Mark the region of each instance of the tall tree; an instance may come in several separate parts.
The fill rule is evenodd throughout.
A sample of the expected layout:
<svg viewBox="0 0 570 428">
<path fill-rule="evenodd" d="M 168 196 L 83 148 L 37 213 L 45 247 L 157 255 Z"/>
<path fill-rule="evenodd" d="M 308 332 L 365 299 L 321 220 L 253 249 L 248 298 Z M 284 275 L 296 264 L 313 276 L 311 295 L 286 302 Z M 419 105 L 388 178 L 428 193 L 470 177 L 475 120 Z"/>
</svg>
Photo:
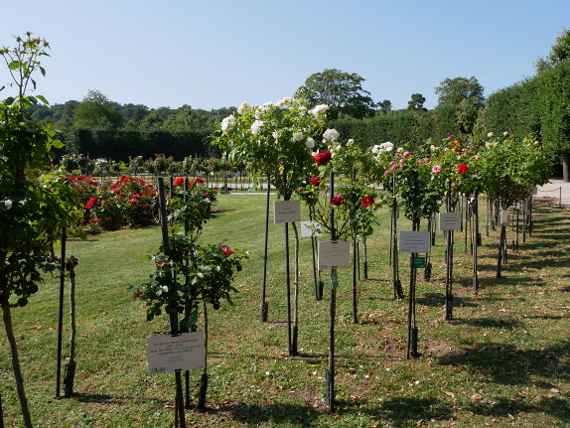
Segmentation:
<svg viewBox="0 0 570 428">
<path fill-rule="evenodd" d="M 296 96 L 306 98 L 310 105 L 327 104 L 330 108 L 328 115 L 331 119 L 335 119 L 340 115 L 345 115 L 359 118 L 374 115 L 376 105 L 370 96 L 370 92 L 362 88 L 362 83 L 366 80 L 357 73 L 350 73 L 335 69 L 325 69 L 324 71 L 310 75 L 305 82 L 296 92 Z"/>
<path fill-rule="evenodd" d="M 115 129 L 120 128 L 123 122 L 123 118 L 117 109 L 116 105 L 110 101 L 107 97 L 97 90 L 91 90 L 78 106 L 75 108 L 75 116 L 74 127 L 78 129 L 82 128 L 97 129 Z"/>
<path fill-rule="evenodd" d="M 382 111 L 384 113 L 390 113 L 392 110 L 392 102 L 389 100 L 386 99 L 378 103 L 378 106 L 381 112 Z"/>
<path fill-rule="evenodd" d="M 410 110 L 420 112 L 424 112 L 428 110 L 423 106 L 426 100 L 426 98 L 420 93 L 415 93 L 411 95 L 411 99 L 408 102 L 408 110 Z"/>
<path fill-rule="evenodd" d="M 482 107 L 484 102 L 483 88 L 476 77 L 473 76 L 469 78 L 463 77 L 448 78 L 441 82 L 435 89 L 438 99 L 439 105 L 447 105 L 458 106 L 463 100 L 468 99 L 478 108 Z"/>
</svg>

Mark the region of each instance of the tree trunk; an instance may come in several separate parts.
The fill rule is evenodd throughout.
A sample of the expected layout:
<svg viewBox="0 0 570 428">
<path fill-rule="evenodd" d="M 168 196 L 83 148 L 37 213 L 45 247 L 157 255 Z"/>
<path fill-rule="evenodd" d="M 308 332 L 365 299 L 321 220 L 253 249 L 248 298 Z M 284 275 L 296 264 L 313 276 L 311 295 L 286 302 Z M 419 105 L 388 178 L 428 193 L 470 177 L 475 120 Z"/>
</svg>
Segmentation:
<svg viewBox="0 0 570 428">
<path fill-rule="evenodd" d="M 10 346 L 12 365 L 19 399 L 25 428 L 32 428 L 32 423 L 25 392 L 23 376 L 20 365 L 16 341 L 13 330 L 10 306 L 7 299 L 3 299 L 1 305 L 2 306 L 3 318 L 6 336 Z"/>
</svg>

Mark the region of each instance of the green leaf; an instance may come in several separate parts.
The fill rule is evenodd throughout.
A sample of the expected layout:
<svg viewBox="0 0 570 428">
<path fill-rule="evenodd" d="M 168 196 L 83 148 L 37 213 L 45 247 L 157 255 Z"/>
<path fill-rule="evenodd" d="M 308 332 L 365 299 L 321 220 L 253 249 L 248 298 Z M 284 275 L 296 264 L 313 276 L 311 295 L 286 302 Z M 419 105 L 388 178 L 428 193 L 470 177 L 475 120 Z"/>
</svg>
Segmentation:
<svg viewBox="0 0 570 428">
<path fill-rule="evenodd" d="M 47 99 L 43 96 L 42 95 L 38 95 L 35 97 L 43 103 L 47 105 L 49 105 L 49 103 Z"/>
<path fill-rule="evenodd" d="M 21 66 L 21 62 L 16 60 L 13 61 L 8 64 L 9 68 L 9 69 L 13 71 L 17 70 Z"/>
<path fill-rule="evenodd" d="M 45 77 L 46 73 L 46 71 L 44 67 L 40 66 L 39 67 L 40 71 L 43 76 Z"/>
</svg>

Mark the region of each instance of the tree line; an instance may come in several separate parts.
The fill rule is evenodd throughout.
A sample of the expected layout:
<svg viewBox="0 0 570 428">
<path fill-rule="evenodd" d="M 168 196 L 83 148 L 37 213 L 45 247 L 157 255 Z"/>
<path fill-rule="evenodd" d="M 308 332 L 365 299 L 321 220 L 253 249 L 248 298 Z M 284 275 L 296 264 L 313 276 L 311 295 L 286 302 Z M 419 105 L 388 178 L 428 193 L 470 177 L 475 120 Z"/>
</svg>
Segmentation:
<svg viewBox="0 0 570 428">
<path fill-rule="evenodd" d="M 422 93 L 412 93 L 406 108 L 394 110 L 391 101 L 386 99 L 375 101 L 369 91 L 364 88 L 365 78 L 358 74 L 335 69 L 327 69 L 309 76 L 295 93 L 296 97 L 305 98 L 311 106 L 326 104 L 330 107 L 329 116 L 331 122 L 344 136 L 353 138 L 362 146 L 367 147 L 386 141 L 393 141 L 415 147 L 424 143 L 428 138 L 439 139 L 449 134 L 484 136 L 489 130 L 498 133 L 507 131 L 521 138 L 529 134 L 544 142 L 551 155 L 562 159 L 570 172 L 570 31 L 564 31 L 553 44 L 549 57 L 538 59 L 535 76 L 484 97 L 484 89 L 475 76 L 446 78 L 436 87 L 437 105 L 432 109 L 425 108 L 426 98 Z M 180 161 L 185 155 L 215 155 L 210 143 L 212 133 L 223 118 L 236 111 L 235 106 L 210 110 L 196 109 L 187 104 L 177 108 L 162 107 L 153 109 L 141 104 L 120 104 L 109 99 L 98 91 L 92 90 L 80 101 L 71 101 L 51 106 L 39 105 L 34 107 L 33 118 L 40 121 L 52 121 L 65 137 L 67 151 L 123 161 L 135 156 L 148 157 L 158 153 L 170 154 Z"/>
</svg>

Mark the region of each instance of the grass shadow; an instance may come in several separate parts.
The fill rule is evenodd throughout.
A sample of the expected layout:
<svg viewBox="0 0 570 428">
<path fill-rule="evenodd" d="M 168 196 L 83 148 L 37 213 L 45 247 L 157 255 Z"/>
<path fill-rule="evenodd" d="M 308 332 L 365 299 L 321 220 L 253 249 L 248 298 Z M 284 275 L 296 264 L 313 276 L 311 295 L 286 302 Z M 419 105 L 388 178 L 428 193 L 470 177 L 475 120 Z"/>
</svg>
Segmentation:
<svg viewBox="0 0 570 428">
<path fill-rule="evenodd" d="M 567 356 L 570 351 L 570 341 L 565 341 L 544 349 L 521 350 L 510 344 L 497 344 L 479 343 L 461 352 L 455 352 L 439 357 L 439 365 L 464 366 L 470 371 L 490 378 L 495 383 L 507 385 L 528 385 L 530 376 L 537 375 L 558 380 L 570 381 L 570 364 L 567 360 Z"/>
<path fill-rule="evenodd" d="M 570 422 L 570 408 L 566 400 L 559 398 L 547 398 L 542 400 L 535 404 L 526 403 L 503 397 L 488 403 L 480 403 L 471 405 L 468 410 L 474 413 L 487 417 L 503 417 L 511 415 L 516 415 L 520 413 L 544 413 L 555 417 L 566 423 Z"/>
<path fill-rule="evenodd" d="M 478 318 L 476 319 L 454 319 L 455 323 L 462 324 L 474 327 L 485 328 L 497 328 L 511 330 L 520 327 L 524 324 L 519 321 L 512 319 L 506 319 L 484 318 Z"/>
<path fill-rule="evenodd" d="M 426 293 L 420 297 L 416 298 L 416 303 L 423 306 L 434 307 L 441 307 L 445 305 L 445 295 L 441 293 Z M 454 306 L 461 307 L 477 307 L 478 305 L 467 298 L 457 296 L 453 296 L 453 302 Z"/>
</svg>

